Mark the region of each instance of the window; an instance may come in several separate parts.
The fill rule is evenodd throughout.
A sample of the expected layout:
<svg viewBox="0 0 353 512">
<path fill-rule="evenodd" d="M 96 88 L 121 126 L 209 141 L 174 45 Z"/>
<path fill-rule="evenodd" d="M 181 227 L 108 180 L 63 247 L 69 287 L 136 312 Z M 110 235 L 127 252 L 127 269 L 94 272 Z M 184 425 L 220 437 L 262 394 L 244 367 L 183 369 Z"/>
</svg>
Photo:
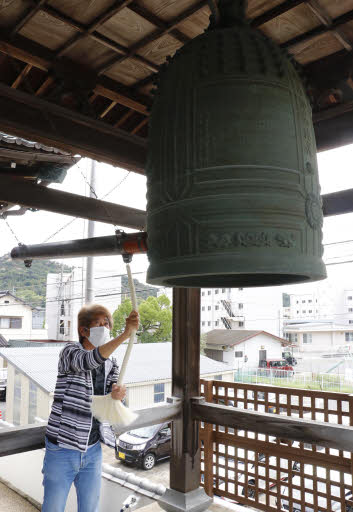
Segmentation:
<svg viewBox="0 0 353 512">
<path fill-rule="evenodd" d="M 312 310 L 309 310 L 308 313 L 312 313 Z"/>
<path fill-rule="evenodd" d="M 211 321 L 209 321 L 207 322 L 208 326 L 211 326 Z"/>
<path fill-rule="evenodd" d="M 208 306 L 208 311 L 212 310 L 211 309 L 211 306 Z"/>
<path fill-rule="evenodd" d="M 164 383 L 160 383 L 158 384 L 154 384 L 154 403 L 159 403 L 164 402 L 165 398 L 165 385 Z"/>
<path fill-rule="evenodd" d="M 9 304 L 11 302 L 7 300 L 4 301 L 5 304 Z"/>
<path fill-rule="evenodd" d="M 297 299 L 296 304 L 299 304 L 299 301 Z"/>
<path fill-rule="evenodd" d="M 202 311 L 205 311 L 205 306 L 202 306 Z"/>
<path fill-rule="evenodd" d="M 239 303 L 238 306 L 238 307 L 240 310 L 243 309 L 243 303 Z"/>
<path fill-rule="evenodd" d="M 14 385 L 13 410 L 13 424 L 16 425 L 20 425 L 21 407 L 21 373 L 17 370 L 15 368 Z"/>
<path fill-rule="evenodd" d="M 239 321 L 239 327 L 243 327 L 244 326 L 244 322 L 243 321 Z"/>
<path fill-rule="evenodd" d="M 311 344 L 312 342 L 312 334 L 310 333 L 304 333 L 303 336 L 303 344 Z"/>
<path fill-rule="evenodd" d="M 308 303 L 312 303 L 312 300 L 308 300 Z"/>
<path fill-rule="evenodd" d="M 349 296 L 348 295 L 347 300 L 351 301 L 352 300 L 352 296 Z"/>
<path fill-rule="evenodd" d="M 348 312 L 353 312 L 353 308 L 348 308 Z"/>
<path fill-rule="evenodd" d="M 37 415 L 37 387 L 31 380 L 29 383 L 29 398 L 28 419 L 28 424 L 32 424 L 35 423 L 35 419 Z"/>
<path fill-rule="evenodd" d="M 205 296 L 205 292 L 203 290 L 202 292 L 202 296 Z"/>
<path fill-rule="evenodd" d="M 349 324 L 353 324 L 353 320 L 349 320 Z"/>
<path fill-rule="evenodd" d="M 217 321 L 219 320 L 215 321 L 215 326 L 218 326 L 219 325 L 219 321 Z"/>
<path fill-rule="evenodd" d="M 222 293 L 225 293 L 226 289 L 222 289 Z"/>
<path fill-rule="evenodd" d="M 244 289 L 242 288 L 238 288 L 239 291 L 242 291 Z"/>
<path fill-rule="evenodd" d="M 305 303 L 307 301 L 303 300 L 302 299 L 302 303 Z"/>
<path fill-rule="evenodd" d="M 209 290 L 208 293 L 208 295 L 211 295 L 211 290 Z"/>
<path fill-rule="evenodd" d="M 214 377 L 214 381 L 215 380 L 221 381 L 222 379 L 222 375 L 215 375 Z"/>
<path fill-rule="evenodd" d="M 353 332 L 346 332 L 345 335 L 345 341 L 353 341 Z"/>
<path fill-rule="evenodd" d="M 306 310 L 303 310 L 302 313 L 305 314 L 306 314 Z"/>
<path fill-rule="evenodd" d="M 59 333 L 61 334 L 65 334 L 65 325 L 64 320 L 60 320 Z"/>
<path fill-rule="evenodd" d="M 219 292 L 219 290 L 217 288 L 215 291 L 215 294 L 218 294 Z"/>
<path fill-rule="evenodd" d="M 301 311 L 297 310 L 297 314 L 301 313 L 299 312 Z"/>
<path fill-rule="evenodd" d="M 202 321 L 202 326 L 205 326 L 205 321 Z"/>
<path fill-rule="evenodd" d="M 219 310 L 219 306 L 217 304 L 215 307 L 215 310 Z"/>
<path fill-rule="evenodd" d="M 65 305 L 63 300 L 61 303 L 61 310 L 60 312 L 61 316 L 65 316 Z"/>
<path fill-rule="evenodd" d="M 21 329 L 22 327 L 22 318 L 20 317 L 0 317 L 0 328 L 9 329 Z"/>
<path fill-rule="evenodd" d="M 243 356 L 243 352 L 241 351 L 235 351 L 235 358 L 242 358 Z"/>
</svg>

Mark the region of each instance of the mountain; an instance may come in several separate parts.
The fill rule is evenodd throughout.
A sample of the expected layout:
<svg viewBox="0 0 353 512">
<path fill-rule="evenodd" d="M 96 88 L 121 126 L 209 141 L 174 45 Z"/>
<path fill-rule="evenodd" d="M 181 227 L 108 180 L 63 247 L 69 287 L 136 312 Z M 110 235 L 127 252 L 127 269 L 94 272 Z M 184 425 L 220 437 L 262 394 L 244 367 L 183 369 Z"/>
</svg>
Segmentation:
<svg viewBox="0 0 353 512">
<path fill-rule="evenodd" d="M 137 294 L 138 302 L 145 300 L 150 296 L 156 297 L 159 289 L 156 287 L 139 282 L 137 279 L 133 279 L 135 287 Z M 121 282 L 122 289 L 122 293 L 121 300 L 125 300 L 126 298 L 130 298 L 130 291 L 128 283 L 128 277 L 124 275 Z"/>
<path fill-rule="evenodd" d="M 34 260 L 30 268 L 25 267 L 23 261 L 12 260 L 9 254 L 0 257 L 0 291 L 8 290 L 31 305 L 45 307 L 46 285 L 47 273 L 59 273 L 61 270 L 61 264 L 50 260 Z M 72 269 L 64 264 L 63 271 L 69 273 Z"/>
</svg>

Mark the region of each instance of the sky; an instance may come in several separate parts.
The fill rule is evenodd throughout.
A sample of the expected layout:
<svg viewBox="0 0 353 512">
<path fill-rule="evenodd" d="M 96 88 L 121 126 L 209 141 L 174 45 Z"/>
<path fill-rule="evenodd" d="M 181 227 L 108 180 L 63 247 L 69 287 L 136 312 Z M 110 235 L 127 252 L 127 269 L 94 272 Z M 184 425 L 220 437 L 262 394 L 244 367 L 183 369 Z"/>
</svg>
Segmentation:
<svg viewBox="0 0 353 512">
<path fill-rule="evenodd" d="M 105 164 L 98 163 L 96 191 L 98 198 L 124 205 L 144 210 L 146 206 L 146 180 L 144 176 Z M 322 194 L 353 188 L 353 145 L 351 145 L 318 154 L 319 171 Z M 34 244 L 43 243 L 58 230 L 72 220 L 72 217 L 42 211 L 37 212 L 29 212 L 20 217 L 9 217 L 8 222 L 20 242 L 26 244 Z M 325 247 L 324 259 L 328 263 L 338 263 L 342 261 L 353 260 L 353 214 L 347 214 L 324 219 L 324 244 L 333 244 Z M 69 170 L 63 184 L 54 184 L 50 187 L 83 195 L 88 195 L 88 183 L 90 176 L 90 160 L 82 159 L 79 163 Z M 50 239 L 51 242 L 83 238 L 87 232 L 87 221 L 80 219 L 75 219 L 72 223 Z M 108 274 L 124 271 L 124 265 L 120 256 L 95 257 L 95 270 Z M 18 243 L 10 230 L 4 221 L 0 219 L 0 255 L 7 253 Z M 346 275 L 353 274 L 353 262 L 342 265 L 328 265 L 328 272 L 335 275 L 344 282 Z M 133 272 L 146 272 L 148 265 L 147 256 L 134 256 L 133 265 Z M 114 226 L 96 222 L 95 227 L 95 236 L 114 235 Z M 65 263 L 79 267 L 84 264 L 84 259 L 74 259 L 70 260 L 59 260 Z M 352 239 L 351 243 L 340 244 L 335 243 Z M 294 293 L 295 286 L 287 287 L 290 293 Z M 139 279 L 143 281 L 145 276 L 141 275 Z M 127 232 L 132 231 L 124 228 Z"/>
</svg>

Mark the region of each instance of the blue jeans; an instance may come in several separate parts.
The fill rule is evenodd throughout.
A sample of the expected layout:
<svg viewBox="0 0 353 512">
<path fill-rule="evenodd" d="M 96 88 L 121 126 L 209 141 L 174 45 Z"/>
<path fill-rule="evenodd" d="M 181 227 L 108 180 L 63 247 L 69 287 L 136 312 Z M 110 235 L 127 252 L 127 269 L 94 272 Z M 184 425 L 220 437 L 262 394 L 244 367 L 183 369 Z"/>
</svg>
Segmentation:
<svg viewBox="0 0 353 512">
<path fill-rule="evenodd" d="M 42 512 L 64 512 L 68 494 L 72 484 L 74 482 L 76 489 L 77 496 L 78 512 L 98 512 L 101 482 L 102 452 L 100 442 L 89 447 L 85 453 L 80 452 L 76 450 L 63 448 L 46 440 L 46 449 L 42 471 L 43 475 L 44 497 Z"/>
</svg>

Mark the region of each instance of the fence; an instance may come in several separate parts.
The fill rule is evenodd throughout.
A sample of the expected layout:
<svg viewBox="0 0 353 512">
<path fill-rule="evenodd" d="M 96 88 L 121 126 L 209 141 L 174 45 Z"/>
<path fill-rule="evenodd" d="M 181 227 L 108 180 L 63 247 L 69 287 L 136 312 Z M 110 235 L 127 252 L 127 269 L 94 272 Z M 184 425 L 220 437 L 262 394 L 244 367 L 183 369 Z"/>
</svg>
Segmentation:
<svg viewBox="0 0 353 512">
<path fill-rule="evenodd" d="M 284 387 L 298 388 L 316 390 L 338 392 L 353 393 L 353 381 L 347 373 L 343 374 L 333 374 L 309 372 L 300 372 L 300 373 L 289 371 L 274 369 L 268 369 L 254 368 L 250 369 L 246 368 L 237 370 L 234 374 L 234 381 L 241 383 L 266 384 Z"/>
<path fill-rule="evenodd" d="M 263 511 L 320 512 L 337 511 L 353 512 L 352 491 L 352 458 L 350 452 L 285 440 L 252 432 L 202 423 L 200 430 L 202 462 L 201 461 L 202 482 L 208 494 L 214 494 Z M 264 412 L 272 411 L 277 414 L 314 420 L 322 422 L 353 426 L 353 397 L 348 394 L 245 384 L 214 381 L 201 381 L 201 392 L 208 402 L 216 403 Z"/>
</svg>

